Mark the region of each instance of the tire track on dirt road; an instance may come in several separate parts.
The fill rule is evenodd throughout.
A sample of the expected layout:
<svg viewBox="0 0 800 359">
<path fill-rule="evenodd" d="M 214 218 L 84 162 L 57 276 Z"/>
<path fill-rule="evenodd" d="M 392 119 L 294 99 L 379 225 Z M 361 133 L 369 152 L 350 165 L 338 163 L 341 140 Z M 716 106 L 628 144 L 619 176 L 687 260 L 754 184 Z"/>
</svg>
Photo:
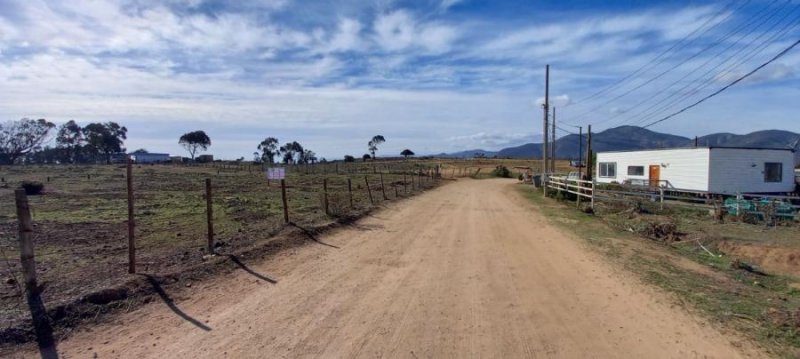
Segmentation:
<svg viewBox="0 0 800 359">
<path fill-rule="evenodd" d="M 318 240 L 339 248 L 312 243 L 248 266 L 278 281 L 274 284 L 263 283 L 244 271 L 196 284 L 176 305 L 212 328 L 204 332 L 179 318 L 160 302 L 154 302 L 105 324 L 76 333 L 58 346 L 64 357 L 133 358 L 300 358 L 309 357 L 332 358 L 369 357 L 402 358 L 473 357 L 564 357 L 731 358 L 764 356 L 745 341 L 722 334 L 707 323 L 670 304 L 672 299 L 584 247 L 582 242 L 548 223 L 537 208 L 519 196 L 513 181 L 464 179 L 397 203 L 348 227 L 319 236 Z M 35 353 L 21 350 L 20 355 L 33 357 Z"/>
</svg>

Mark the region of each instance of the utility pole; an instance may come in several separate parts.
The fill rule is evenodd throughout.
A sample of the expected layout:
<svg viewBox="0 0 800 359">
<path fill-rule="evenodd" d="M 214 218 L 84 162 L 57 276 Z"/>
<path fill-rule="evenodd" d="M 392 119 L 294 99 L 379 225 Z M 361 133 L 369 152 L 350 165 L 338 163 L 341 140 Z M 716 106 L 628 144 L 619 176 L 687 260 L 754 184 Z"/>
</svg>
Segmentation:
<svg viewBox="0 0 800 359">
<path fill-rule="evenodd" d="M 582 173 L 583 165 L 582 156 L 583 158 L 582 151 L 582 145 L 583 141 L 582 136 L 582 126 L 579 126 L 579 136 L 578 167 L 578 172 L 579 176 L 578 177 L 579 179 L 583 179 Z"/>
<path fill-rule="evenodd" d="M 554 105 L 553 109 L 552 124 L 551 128 L 552 132 L 551 135 L 551 139 L 550 166 L 551 172 L 555 172 L 556 168 L 555 164 L 556 158 L 556 108 Z"/>
<path fill-rule="evenodd" d="M 550 64 L 546 65 L 545 88 L 545 95 L 543 107 L 544 117 L 543 122 L 544 126 L 543 135 L 543 174 L 548 174 L 548 126 L 549 104 L 549 65 Z M 541 179 L 544 181 L 544 177 Z"/>
<path fill-rule="evenodd" d="M 588 125 L 587 136 L 587 162 L 586 166 L 587 180 L 592 180 L 593 176 L 593 169 L 594 165 L 592 157 L 592 136 L 591 125 Z"/>
</svg>

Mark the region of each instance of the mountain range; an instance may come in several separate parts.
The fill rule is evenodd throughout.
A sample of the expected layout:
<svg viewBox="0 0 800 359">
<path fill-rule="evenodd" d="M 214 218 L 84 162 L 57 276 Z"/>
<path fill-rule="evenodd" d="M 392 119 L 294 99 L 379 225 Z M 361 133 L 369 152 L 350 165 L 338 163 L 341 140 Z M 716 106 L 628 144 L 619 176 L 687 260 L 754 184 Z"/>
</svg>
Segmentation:
<svg viewBox="0 0 800 359">
<path fill-rule="evenodd" d="M 593 148 L 594 152 L 665 148 L 690 147 L 695 145 L 695 140 L 686 137 L 656 132 L 636 126 L 621 126 L 593 134 Z M 716 133 L 697 138 L 697 146 L 732 147 L 788 148 L 800 138 L 800 134 L 781 130 L 765 130 L 742 135 L 727 133 Z M 487 151 L 479 149 L 438 155 L 442 157 L 463 158 L 469 158 L 474 157 L 476 153 L 483 153 L 486 157 L 515 158 L 521 159 L 542 158 L 542 143 L 529 143 L 518 146 L 505 148 L 498 151 Z M 577 134 L 572 134 L 559 138 L 556 142 L 556 157 L 560 159 L 577 159 L 579 150 L 580 138 Z M 586 135 L 584 133 L 582 151 L 585 152 Z M 796 156 L 800 159 L 800 152 L 796 152 Z"/>
</svg>

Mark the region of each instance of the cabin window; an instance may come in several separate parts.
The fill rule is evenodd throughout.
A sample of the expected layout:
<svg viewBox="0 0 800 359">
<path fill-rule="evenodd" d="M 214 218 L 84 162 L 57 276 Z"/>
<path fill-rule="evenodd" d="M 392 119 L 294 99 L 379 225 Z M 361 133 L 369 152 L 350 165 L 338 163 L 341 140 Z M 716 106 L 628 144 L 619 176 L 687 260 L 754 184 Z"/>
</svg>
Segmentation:
<svg viewBox="0 0 800 359">
<path fill-rule="evenodd" d="M 616 176 L 616 163 L 614 162 L 603 162 L 599 163 L 599 173 L 600 177 L 615 178 Z"/>
<path fill-rule="evenodd" d="M 764 168 L 764 180 L 769 183 L 782 182 L 782 176 L 783 172 L 782 163 L 778 162 L 766 162 Z"/>
<path fill-rule="evenodd" d="M 644 176 L 644 166 L 628 166 L 627 170 L 629 176 Z"/>
</svg>

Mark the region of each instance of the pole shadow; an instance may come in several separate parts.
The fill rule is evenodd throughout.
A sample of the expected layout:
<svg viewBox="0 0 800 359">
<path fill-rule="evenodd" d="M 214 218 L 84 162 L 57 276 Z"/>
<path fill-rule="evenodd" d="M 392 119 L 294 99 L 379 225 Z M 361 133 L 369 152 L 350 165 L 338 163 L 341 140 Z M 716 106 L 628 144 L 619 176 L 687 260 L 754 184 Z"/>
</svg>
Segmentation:
<svg viewBox="0 0 800 359">
<path fill-rule="evenodd" d="M 231 261 L 238 266 L 243 270 L 259 279 L 267 282 L 273 284 L 277 284 L 277 280 L 268 277 L 256 272 L 243 263 L 237 256 L 230 254 L 228 256 Z"/>
<path fill-rule="evenodd" d="M 188 322 L 205 331 L 211 331 L 211 328 L 207 326 L 203 323 L 184 312 L 175 304 L 173 300 L 163 289 L 157 279 L 150 275 L 141 274 L 146 278 L 153 289 L 158 295 L 165 304 L 177 315 Z"/>
<path fill-rule="evenodd" d="M 340 247 L 327 243 L 324 242 L 318 239 L 315 232 L 311 230 L 304 228 L 300 226 L 295 223 L 292 222 L 288 224 L 299 229 L 307 236 L 313 241 L 319 244 L 337 249 L 340 249 Z"/>
</svg>

